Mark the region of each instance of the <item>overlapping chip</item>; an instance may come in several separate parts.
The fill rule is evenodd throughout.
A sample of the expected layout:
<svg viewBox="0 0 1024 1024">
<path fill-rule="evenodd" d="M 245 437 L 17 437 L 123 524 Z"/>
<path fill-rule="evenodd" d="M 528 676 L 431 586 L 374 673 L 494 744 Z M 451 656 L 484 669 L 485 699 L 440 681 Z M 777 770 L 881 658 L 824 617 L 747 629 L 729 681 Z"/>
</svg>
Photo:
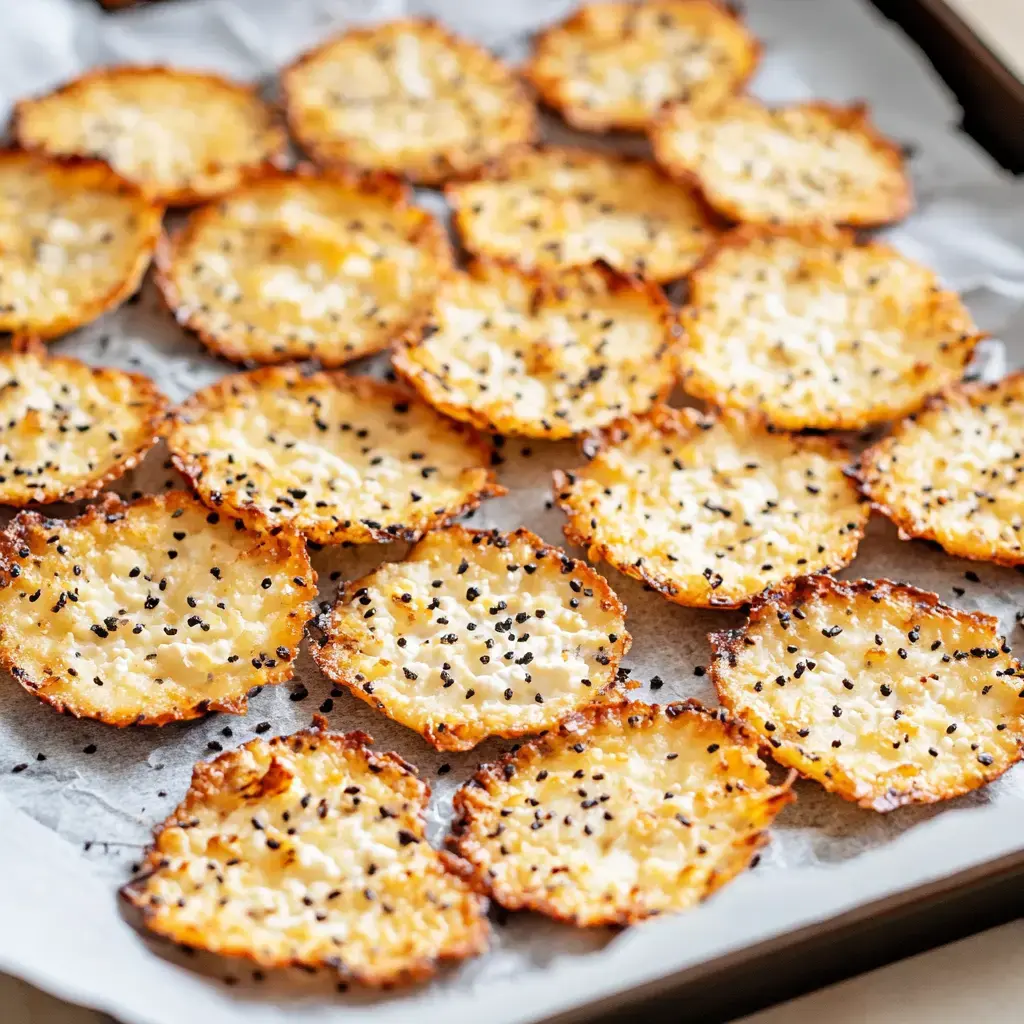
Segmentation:
<svg viewBox="0 0 1024 1024">
<path fill-rule="evenodd" d="M 313 648 L 314 658 L 328 676 L 389 717 L 421 733 L 438 750 L 467 750 L 491 735 L 514 737 L 549 728 L 570 712 L 594 700 L 614 685 L 619 661 L 629 648 L 624 608 L 601 575 L 522 528 L 511 534 L 469 530 L 457 525 L 428 535 L 400 562 L 386 563 L 364 578 L 347 584 L 332 612 L 322 618 L 323 646 Z"/>
<path fill-rule="evenodd" d="M 714 106 L 743 87 L 758 65 L 760 48 L 733 9 L 715 0 L 659 0 L 641 5 L 625 2 L 601 2 L 585 4 L 563 22 L 540 33 L 525 72 L 545 103 L 559 110 L 568 122 L 581 130 L 600 131 L 611 129 L 642 130 L 650 126 L 664 103 L 678 101 L 702 108 Z"/>
<path fill-rule="evenodd" d="M 568 718 L 559 729 L 526 744 L 493 764 L 486 765 L 454 797 L 455 817 L 448 846 L 468 863 L 476 884 L 507 909 L 530 909 L 582 926 L 629 924 L 658 913 L 686 910 L 714 892 L 749 866 L 776 814 L 793 798 L 788 785 L 774 786 L 749 734 L 717 713 L 690 702 L 659 706 L 625 702 L 594 705 Z"/>
<path fill-rule="evenodd" d="M 492 449 L 474 430 L 446 419 L 402 387 L 337 372 L 305 374 L 297 367 L 273 367 L 229 376 L 190 397 L 181 407 L 167 439 L 174 463 L 208 506 L 240 518 L 255 529 L 292 528 L 318 543 L 413 540 L 477 507 L 484 498 L 504 493 L 491 471 Z"/>
<path fill-rule="evenodd" d="M 619 416 L 646 411 L 653 403 L 667 398 L 676 377 L 675 318 L 659 287 L 619 275 L 605 266 L 545 273 L 521 271 L 513 265 L 480 260 L 445 281 L 434 301 L 433 312 L 421 330 L 414 330 L 392 355 L 395 368 L 434 407 L 452 417 L 498 433 L 557 439 L 602 426 Z"/>
<path fill-rule="evenodd" d="M 55 155 L 101 158 L 160 202 L 175 205 L 197 203 L 235 187 L 246 174 L 284 156 L 287 144 L 286 134 L 256 89 L 211 74 L 161 66 L 125 66 L 97 68 L 42 97 L 22 100 L 15 106 L 12 129 L 19 146 Z"/>
<path fill-rule="evenodd" d="M 51 339 L 60 336 L 114 308 L 137 289 L 148 266 L 160 229 L 162 209 L 99 160 L 61 159 L 10 149 L 0 151 L 0 331 Z"/>
<path fill-rule="evenodd" d="M 822 568 L 841 568 L 854 558 L 870 510 L 844 472 L 849 453 L 838 440 L 820 437 L 802 437 L 767 429 L 754 420 L 726 410 L 717 420 L 692 410 L 657 406 L 646 416 L 620 420 L 583 445 L 590 463 L 574 472 L 555 472 L 555 496 L 568 518 L 565 532 L 570 542 L 586 547 L 591 561 L 604 560 L 679 604 L 701 607 L 738 607 L 772 583 Z"/>
<path fill-rule="evenodd" d="M 209 349 L 239 363 L 274 363 L 311 358 L 333 367 L 381 349 L 425 315 L 442 273 L 450 266 L 450 250 L 443 229 L 427 212 L 410 204 L 408 192 L 397 180 L 379 175 L 359 177 L 345 171 L 317 171 L 304 167 L 289 172 L 267 171 L 215 203 L 196 211 L 178 233 L 162 242 L 157 255 L 158 285 L 180 323 L 196 332 Z"/>
<path fill-rule="evenodd" d="M 535 109 L 514 73 L 483 47 L 454 35 L 435 22 L 422 19 L 407 19 L 348 31 L 304 55 L 282 73 L 281 80 L 290 130 L 308 154 L 319 163 L 357 166 L 403 175 L 423 185 L 436 185 L 456 175 L 469 173 L 503 153 L 508 147 L 530 141 L 535 133 Z"/>
<path fill-rule="evenodd" d="M 397 754 L 368 750 L 371 738 L 357 731 L 344 735 L 326 732 L 326 721 L 318 715 L 311 730 L 269 740 L 257 739 L 194 767 L 192 784 L 182 803 L 157 831 L 139 877 L 123 888 L 123 896 L 140 909 L 145 927 L 182 945 L 251 961 L 263 967 L 326 968 L 370 986 L 387 986 L 428 978 L 440 963 L 476 955 L 486 949 L 488 932 L 482 899 L 448 867 L 450 856 L 433 850 L 425 838 L 424 817 L 430 789 Z"/>
<path fill-rule="evenodd" d="M 210 512 L 184 492 L 171 492 L 125 504 L 112 494 L 71 521 L 46 518 L 36 513 L 21 512 L 0 536 L 0 662 L 26 690 L 63 712 L 116 725 L 160 725 L 217 711 L 244 713 L 251 688 L 288 680 L 317 587 L 303 542 L 293 534 L 257 535 L 237 528 L 235 521 Z"/>
<path fill-rule="evenodd" d="M 959 611 L 941 603 L 937 595 L 888 580 L 838 581 L 823 574 L 795 580 L 754 600 L 745 628 L 710 635 L 713 652 L 711 673 L 723 704 L 768 743 L 776 760 L 861 806 L 883 812 L 910 803 L 930 803 L 966 793 L 996 778 L 1021 758 L 1024 735 L 1024 702 L 1020 667 L 997 632 L 998 620 L 984 614 Z"/>
<path fill-rule="evenodd" d="M 546 269 L 589 265 L 600 260 L 619 271 L 662 283 L 687 275 L 717 235 L 717 228 L 692 190 L 671 180 L 650 162 L 615 155 L 562 147 L 523 148 L 513 151 L 473 179 L 448 185 L 445 194 L 454 211 L 454 223 L 466 248 L 473 253 L 518 262 L 522 267 Z"/>
<path fill-rule="evenodd" d="M 735 97 L 707 111 L 680 104 L 667 107 L 652 128 L 651 141 L 657 161 L 678 179 L 698 184 L 707 202 L 722 215 L 736 222 L 756 224 L 793 224 L 829 223 L 860 227 L 881 226 L 901 219 L 913 208 L 912 190 L 900 147 L 879 134 L 863 104 L 843 107 L 818 101 L 770 108 L 749 97 Z"/>
<path fill-rule="evenodd" d="M 960 378 L 981 336 L 958 295 L 942 288 L 934 272 L 878 242 L 858 242 L 852 233 L 816 227 L 790 229 L 741 228 L 729 234 L 691 278 L 690 306 L 684 313 L 685 344 L 679 350 L 685 390 L 717 405 L 755 410 L 773 424 L 786 429 L 861 429 L 916 410 L 933 394 Z"/>
<path fill-rule="evenodd" d="M 937 542 L 952 555 L 1016 566 L 1024 562 L 1024 375 L 1018 372 L 996 383 L 973 383 L 952 387 L 917 414 L 898 425 L 891 435 L 862 453 L 856 472 L 863 488 L 878 509 L 896 523 L 903 539 L 922 538 Z"/>
</svg>

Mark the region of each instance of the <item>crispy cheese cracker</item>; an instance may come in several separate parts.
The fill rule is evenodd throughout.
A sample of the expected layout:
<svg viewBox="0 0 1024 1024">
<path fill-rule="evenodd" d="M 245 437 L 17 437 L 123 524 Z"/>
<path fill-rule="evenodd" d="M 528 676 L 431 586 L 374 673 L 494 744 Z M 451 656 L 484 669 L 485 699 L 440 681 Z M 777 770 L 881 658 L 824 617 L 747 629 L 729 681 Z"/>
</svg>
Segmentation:
<svg viewBox="0 0 1024 1024">
<path fill-rule="evenodd" d="M 959 611 L 942 604 L 935 594 L 888 580 L 838 581 L 824 574 L 795 580 L 754 600 L 748 623 L 743 629 L 711 634 L 712 676 L 724 706 L 764 739 L 776 760 L 861 806 L 883 812 L 909 803 L 930 803 L 960 795 L 993 780 L 1020 759 L 1024 740 L 1024 700 L 1019 666 L 997 632 L 998 620 L 984 614 Z"/>
<path fill-rule="evenodd" d="M 642 160 L 564 147 L 522 148 L 507 155 L 474 179 L 448 185 L 445 194 L 454 211 L 454 223 L 466 248 L 476 254 L 515 261 L 525 268 L 546 269 L 588 265 L 600 260 L 619 271 L 664 283 L 684 276 L 692 269 L 718 233 L 704 208 L 689 189 L 668 179 L 655 165 Z"/>
<path fill-rule="evenodd" d="M 448 867 L 449 855 L 432 850 L 425 837 L 424 816 L 430 789 L 397 754 L 370 751 L 371 738 L 358 731 L 343 735 L 326 731 L 326 720 L 318 716 L 312 729 L 267 741 L 258 739 L 194 767 L 191 787 L 180 805 L 157 831 L 140 876 L 121 891 L 142 912 L 145 927 L 180 944 L 251 961 L 263 967 L 325 968 L 372 987 L 408 983 L 430 976 L 441 962 L 472 956 L 486 949 L 488 930 L 482 900 Z"/>
<path fill-rule="evenodd" d="M 372 27 L 354 29 L 330 40 L 300 58 L 281 74 L 287 117 L 293 134 L 308 154 L 319 163 L 351 165 L 403 175 L 422 185 L 433 185 L 474 170 L 498 156 L 510 146 L 530 141 L 536 132 L 534 108 L 514 73 L 484 48 L 450 33 L 433 21 L 408 18 Z"/>
<path fill-rule="evenodd" d="M 791 224 L 830 223 L 861 227 L 881 226 L 902 219 L 913 206 L 912 190 L 900 147 L 880 135 L 863 104 L 843 107 L 817 101 L 770 109 L 750 97 L 736 97 L 708 111 L 679 104 L 666 108 L 652 128 L 651 139 L 656 159 L 674 177 L 698 184 L 708 204 L 729 220 L 754 224 Z"/>
<path fill-rule="evenodd" d="M 878 242 L 859 243 L 851 233 L 813 227 L 796 229 L 740 229 L 728 235 L 691 278 L 690 307 L 684 312 L 685 345 L 679 349 L 684 389 L 717 405 L 756 410 L 775 425 L 787 429 L 861 429 L 916 410 L 934 393 L 960 378 L 980 338 L 967 308 L 955 293 L 943 289 L 932 271 Z"/>
<path fill-rule="evenodd" d="M 658 287 L 621 276 L 605 266 L 540 274 L 486 261 L 475 261 L 467 273 L 457 273 L 445 281 L 434 300 L 433 312 L 421 329 L 413 331 L 393 353 L 394 368 L 436 408 L 450 416 L 498 433 L 553 439 L 564 438 L 608 423 L 617 417 L 643 411 L 669 395 L 675 379 L 675 316 Z"/>
<path fill-rule="evenodd" d="M 313 656 L 327 676 L 391 718 L 421 733 L 438 750 L 467 750 L 491 735 L 513 737 L 546 729 L 614 684 L 619 661 L 631 644 L 624 622 L 625 609 L 600 575 L 523 528 L 511 534 L 468 530 L 456 525 L 428 535 L 400 562 L 386 563 L 365 578 L 347 584 L 332 612 L 322 618 L 323 646 L 313 648 Z"/>
<path fill-rule="evenodd" d="M 14 109 L 12 132 L 21 147 L 60 156 L 82 156 L 102 159 L 157 200 L 174 206 L 199 202 L 235 187 L 247 173 L 284 156 L 288 139 L 269 106 L 261 100 L 256 89 L 212 74 L 159 66 L 116 66 L 96 69 L 44 96 L 20 101 Z"/>
<path fill-rule="evenodd" d="M 645 416 L 619 421 L 584 444 L 590 462 L 578 471 L 555 473 L 555 497 L 569 519 L 564 531 L 570 542 L 586 547 L 591 561 L 605 560 L 624 573 L 645 582 L 675 603 L 700 607 L 737 607 L 772 583 L 824 567 L 841 568 L 854 558 L 870 510 L 844 472 L 849 453 L 841 443 L 827 438 L 798 436 L 772 431 L 741 415 L 725 412 L 717 419 L 703 416 L 694 410 L 658 406 Z"/>
<path fill-rule="evenodd" d="M 659 706 L 627 702 L 592 706 L 568 718 L 559 729 L 526 744 L 495 763 L 484 766 L 456 795 L 449 847 L 469 864 L 475 883 L 507 909 L 531 909 L 580 926 L 625 925 L 659 913 L 684 910 L 701 901 L 749 866 L 776 814 L 794 798 L 787 785 L 774 786 L 750 736 L 738 726 L 692 702 Z"/>
<path fill-rule="evenodd" d="M 181 408 L 167 438 L 174 462 L 206 504 L 259 529 L 290 527 L 317 543 L 410 541 L 478 506 L 483 498 L 503 494 L 490 469 L 492 452 L 489 444 L 469 428 L 446 419 L 401 387 L 338 372 L 306 374 L 296 367 L 274 367 L 227 377 L 192 396 Z"/>
<path fill-rule="evenodd" d="M 291 172 L 268 171 L 217 202 L 195 212 L 180 232 L 162 241 L 157 254 L 157 283 L 179 322 L 194 331 L 212 351 L 241 363 L 275 363 L 310 358 L 332 367 L 379 350 L 425 315 L 441 274 L 451 265 L 450 249 L 442 227 L 426 212 L 410 204 L 408 191 L 396 180 L 383 176 L 358 177 L 346 172 L 317 172 L 305 167 Z"/>
<path fill-rule="evenodd" d="M 734 11 L 716 0 L 658 0 L 641 5 L 625 2 L 598 2 L 585 4 L 563 22 L 538 34 L 525 73 L 546 104 L 559 110 L 569 123 L 580 130 L 601 131 L 612 129 L 643 130 L 652 124 L 664 103 L 678 101 L 702 108 L 712 107 L 739 90 L 756 69 L 761 48 Z"/>
<path fill-rule="evenodd" d="M 304 545 L 297 536 L 283 532 L 271 538 L 236 529 L 236 522 L 209 511 L 184 492 L 171 492 L 125 504 L 112 494 L 71 521 L 46 518 L 36 513 L 20 513 L 0 536 L 0 662 L 25 689 L 60 711 L 117 725 L 160 725 L 217 711 L 244 713 L 251 688 L 288 680 L 317 587 Z"/>
</svg>

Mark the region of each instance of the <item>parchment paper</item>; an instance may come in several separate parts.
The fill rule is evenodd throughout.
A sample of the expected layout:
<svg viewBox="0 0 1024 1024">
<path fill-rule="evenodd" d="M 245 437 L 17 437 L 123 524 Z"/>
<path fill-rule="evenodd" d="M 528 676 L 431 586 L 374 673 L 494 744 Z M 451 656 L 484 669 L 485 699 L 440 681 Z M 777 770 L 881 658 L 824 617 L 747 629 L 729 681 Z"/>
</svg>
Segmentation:
<svg viewBox="0 0 1024 1024">
<path fill-rule="evenodd" d="M 242 965 L 184 959 L 149 945 L 122 919 L 114 892 L 141 855 L 151 827 L 171 810 L 187 788 L 192 763 L 252 737 L 260 721 L 282 734 L 304 726 L 319 707 L 336 729 L 362 728 L 418 766 L 434 787 L 429 833 L 436 843 L 444 832 L 454 788 L 509 744 L 491 741 L 469 755 L 437 754 L 415 735 L 331 687 L 304 652 L 293 683 L 262 691 L 243 718 L 221 715 L 178 727 L 124 730 L 59 717 L 4 676 L 0 690 L 0 966 L 66 998 L 100 1008 L 134 1024 L 348 1021 L 526 1021 L 564 1011 L 1024 848 L 1024 769 L 1016 769 L 987 789 L 938 808 L 907 809 L 884 817 L 859 810 L 809 784 L 799 785 L 799 802 L 783 814 L 761 864 L 698 910 L 619 933 L 574 931 L 532 915 L 496 915 L 492 952 L 416 990 L 379 996 L 337 993 L 322 979 L 273 978 L 257 984 Z M 992 377 L 1024 363 L 1024 192 L 954 127 L 960 112 L 915 48 L 869 6 L 853 0 L 754 0 L 747 15 L 767 46 L 754 91 L 771 100 L 818 97 L 871 101 L 883 129 L 910 147 L 919 210 L 888 235 L 906 253 L 935 266 L 951 286 L 962 290 L 981 327 L 995 336 L 983 345 L 974 370 Z M 87 0 L 0 1 L 0 108 L 99 63 L 168 61 L 259 80 L 319 38 L 349 22 L 428 12 L 517 61 L 530 31 L 565 14 L 571 4 L 554 0 L 301 0 L 181 0 L 108 16 Z M 177 400 L 229 370 L 177 327 L 147 283 L 138 300 L 53 347 L 93 362 L 143 370 Z M 612 585 L 628 605 L 634 648 L 626 660 L 646 699 L 714 698 L 694 669 L 707 661 L 706 632 L 738 623 L 739 615 L 677 608 L 606 567 Z M 890 575 L 937 591 L 946 600 L 999 615 L 1010 641 L 1023 641 L 1013 619 L 1024 595 L 1024 578 L 1010 570 L 956 561 L 924 545 L 900 543 L 888 523 L 875 519 L 848 576 Z M 550 469 L 578 464 L 574 445 L 509 441 L 501 477 L 513 493 L 483 506 L 472 522 L 509 529 L 524 523 L 553 543 L 561 543 L 562 515 L 548 508 Z M 330 571 L 352 578 L 405 550 L 396 545 L 315 555 L 327 599 L 334 595 Z M 122 493 L 179 485 L 159 449 L 121 486 Z M 442 212 L 437 195 L 421 194 L 425 205 Z M 655 674 L 666 682 L 655 696 L 648 685 Z M 379 373 L 381 360 L 359 368 Z M 552 124 L 553 138 L 571 134 Z"/>
</svg>

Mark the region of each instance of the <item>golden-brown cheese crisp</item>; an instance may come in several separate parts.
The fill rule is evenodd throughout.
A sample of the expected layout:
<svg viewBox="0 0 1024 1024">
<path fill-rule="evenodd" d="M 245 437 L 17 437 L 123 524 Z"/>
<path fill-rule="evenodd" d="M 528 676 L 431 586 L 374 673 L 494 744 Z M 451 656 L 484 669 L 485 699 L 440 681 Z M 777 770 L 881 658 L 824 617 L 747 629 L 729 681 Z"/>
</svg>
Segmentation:
<svg viewBox="0 0 1024 1024">
<path fill-rule="evenodd" d="M 509 147 L 530 141 L 536 133 L 535 110 L 517 76 L 483 47 L 453 35 L 432 20 L 408 19 L 350 31 L 327 41 L 281 72 L 287 118 L 293 134 L 305 151 L 318 163 L 348 165 L 400 174 L 422 185 L 437 185 L 454 176 L 469 173 L 502 154 Z"/>
<path fill-rule="evenodd" d="M 369 575 L 346 585 L 333 610 L 321 620 L 324 645 L 311 648 L 315 659 L 327 676 L 391 718 L 421 733 L 438 750 L 467 750 L 490 736 L 515 737 L 547 728 L 614 685 L 618 664 L 631 644 L 624 622 L 625 610 L 600 574 L 522 528 L 510 534 L 469 530 L 455 526 L 429 534 L 400 562 L 386 563 Z"/>
<path fill-rule="evenodd" d="M 257 89 L 211 74 L 161 66 L 119 66 L 96 69 L 41 97 L 21 101 L 15 106 L 12 129 L 20 146 L 54 155 L 101 158 L 160 202 L 175 205 L 197 203 L 235 187 L 246 174 L 285 156 L 287 136 L 269 106 L 259 97 Z"/>
<path fill-rule="evenodd" d="M 559 729 L 526 744 L 495 763 L 486 765 L 454 797 L 455 818 L 448 844 L 469 865 L 475 885 L 510 910 L 531 909 L 580 926 L 627 925 L 656 914 L 687 909 L 713 893 L 750 865 L 777 813 L 794 798 L 787 784 L 774 786 L 749 734 L 717 713 L 690 702 L 659 706 L 628 702 L 592 706 L 568 718 Z"/>
<path fill-rule="evenodd" d="M 931 402 L 920 413 L 900 423 L 890 435 L 861 454 L 856 475 L 875 506 L 898 526 L 902 539 L 921 538 L 935 541 L 953 555 L 1013 566 L 1024 564 L 1024 373 L 1019 372 L 995 383 L 972 383 L 953 387 Z"/>
<path fill-rule="evenodd" d="M 955 293 L 942 289 L 934 272 L 878 242 L 859 243 L 851 232 L 811 227 L 791 229 L 740 228 L 726 236 L 691 278 L 690 304 L 682 316 L 686 342 L 679 348 L 684 390 L 717 405 L 754 410 L 783 429 L 860 429 L 912 412 L 933 394 L 959 379 L 981 338 L 965 305 Z"/>
<path fill-rule="evenodd" d="M 359 731 L 343 735 L 325 731 L 326 722 L 318 716 L 313 729 L 270 740 L 257 739 L 194 767 L 192 784 L 182 803 L 157 831 L 139 877 L 125 886 L 121 893 L 140 910 L 147 929 L 188 947 L 246 959 L 265 968 L 296 966 L 327 969 L 372 987 L 409 983 L 429 977 L 441 962 L 471 957 L 487 948 L 488 927 L 481 898 L 449 867 L 451 856 L 431 849 L 425 836 L 424 815 L 430 791 L 412 767 L 394 753 L 378 754 L 367 748 L 372 739 Z"/>
<path fill-rule="evenodd" d="M 559 110 L 569 124 L 584 131 L 641 130 L 651 126 L 663 104 L 676 101 L 703 108 L 712 107 L 741 89 L 754 72 L 760 59 L 760 46 L 734 11 L 716 0 L 656 0 L 648 3 L 596 2 L 583 5 L 567 19 L 539 34 L 525 72 L 545 103 Z"/>
<path fill-rule="evenodd" d="M 255 529 L 290 527 L 319 543 L 413 540 L 477 507 L 484 498 L 506 493 L 493 479 L 491 446 L 470 428 L 446 419 L 402 387 L 336 372 L 305 374 L 297 367 L 272 367 L 224 378 L 194 395 L 180 407 L 168 438 L 173 460 L 207 506 L 239 517 Z"/>
<path fill-rule="evenodd" d="M 652 128 L 651 141 L 657 161 L 675 178 L 698 185 L 708 203 L 723 216 L 737 222 L 756 224 L 790 224 L 828 223 L 872 228 L 901 220 L 913 208 L 912 190 L 900 148 L 879 134 L 863 105 L 842 107 L 816 101 L 771 109 L 748 97 L 736 97 L 710 110 L 695 110 L 683 104 L 668 106 Z"/>
<path fill-rule="evenodd" d="M 136 187 L 97 160 L 52 157 L 14 150 L 0 150 L 0 331 L 51 339 L 92 321 L 136 291 L 149 264 L 160 229 L 162 210 Z"/>
<path fill-rule="evenodd" d="M 669 395 L 675 380 L 677 322 L 658 286 L 627 278 L 603 266 L 542 274 L 478 259 L 466 273 L 456 273 L 442 284 L 427 322 L 402 342 L 392 355 L 395 368 L 434 407 L 452 417 L 496 433 L 558 439 L 606 425 L 617 417 L 642 412 Z"/>
<path fill-rule="evenodd" d="M 293 172 L 267 171 L 220 200 L 194 212 L 182 229 L 162 241 L 157 252 L 157 283 L 179 322 L 196 333 L 212 351 L 234 361 L 251 365 L 312 358 L 329 367 L 381 350 L 425 315 L 442 273 L 450 267 L 452 255 L 443 229 L 427 212 L 410 204 L 408 191 L 398 180 L 381 175 L 359 176 L 339 170 L 318 172 L 304 166 Z"/>
<path fill-rule="evenodd" d="M 1024 698 L 1020 697 L 1021 669 L 997 631 L 998 620 L 985 614 L 962 612 L 942 604 L 936 595 L 890 580 L 841 581 L 818 575 L 795 580 L 754 600 L 747 626 L 738 630 L 711 634 L 711 674 L 723 704 L 768 744 L 776 760 L 860 806 L 882 812 L 910 803 L 930 803 L 960 795 L 992 781 L 1020 759 L 1024 740 Z"/>
<path fill-rule="evenodd" d="M 555 472 L 555 496 L 568 518 L 565 533 L 570 542 L 585 547 L 592 561 L 604 560 L 679 604 L 701 607 L 738 607 L 769 585 L 822 568 L 841 568 L 854 558 L 870 511 L 845 473 L 848 450 L 835 439 L 797 436 L 767 429 L 754 420 L 726 410 L 719 418 L 706 417 L 693 410 L 656 406 L 647 416 L 621 420 L 583 443 L 589 463 L 575 472 Z"/>
<path fill-rule="evenodd" d="M 38 348 L 30 345 L 27 350 L 0 353 L 0 503 L 15 506 L 90 498 L 139 463 L 165 431 L 167 400 L 147 377 L 110 368 L 94 368 L 74 359 L 48 356 Z"/>
<path fill-rule="evenodd" d="M 474 179 L 447 185 L 446 196 L 454 212 L 454 224 L 466 248 L 476 254 L 514 261 L 527 269 L 547 269 L 589 265 L 600 260 L 620 272 L 664 283 L 688 275 L 719 232 L 693 191 L 669 179 L 652 162 L 566 147 L 523 148 L 508 154 Z"/>
<path fill-rule="evenodd" d="M 112 494 L 74 520 L 57 520 L 22 511 L 0 536 L 0 662 L 26 690 L 60 711 L 117 725 L 160 725 L 217 711 L 244 713 L 251 688 L 288 680 L 316 590 L 315 579 L 302 539 L 284 531 L 272 537 L 237 529 L 234 521 L 206 509 L 185 492 L 176 491 L 125 504 Z"/>
</svg>

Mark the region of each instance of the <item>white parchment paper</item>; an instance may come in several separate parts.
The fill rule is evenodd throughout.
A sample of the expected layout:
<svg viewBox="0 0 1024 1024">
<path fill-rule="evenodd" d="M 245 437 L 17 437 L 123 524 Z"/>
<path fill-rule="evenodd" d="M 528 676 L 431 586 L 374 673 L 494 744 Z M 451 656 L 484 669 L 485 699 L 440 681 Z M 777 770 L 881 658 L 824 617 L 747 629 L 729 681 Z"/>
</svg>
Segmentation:
<svg viewBox="0 0 1024 1024">
<path fill-rule="evenodd" d="M 244 717 L 221 716 L 163 729 L 119 730 L 60 717 L 4 677 L 0 689 L 0 966 L 70 1000 L 101 1008 L 132 1024 L 352 1021 L 528 1021 L 569 1010 L 1024 849 L 1024 769 L 1016 769 L 988 789 L 937 808 L 903 810 L 885 817 L 859 810 L 809 784 L 799 785 L 799 803 L 784 813 L 760 865 L 696 911 L 619 933 L 575 931 L 532 915 L 496 916 L 492 952 L 408 993 L 337 993 L 322 979 L 273 978 L 256 983 L 243 965 L 182 959 L 147 943 L 122 919 L 114 892 L 140 858 L 152 825 L 164 818 L 185 792 L 193 762 L 251 738 L 258 722 L 270 722 L 272 735 L 300 729 L 321 708 L 336 729 L 362 728 L 415 764 L 434 787 L 429 833 L 436 843 L 447 825 L 451 793 L 477 766 L 509 746 L 494 741 L 467 755 L 440 754 L 347 694 L 335 693 L 304 652 L 293 683 L 263 690 Z M 1024 192 L 954 127 L 960 111 L 920 54 L 870 6 L 857 0 L 753 0 L 747 17 L 766 43 L 766 57 L 753 89 L 767 99 L 868 99 L 882 128 L 909 147 L 919 202 L 917 212 L 887 235 L 901 250 L 936 267 L 950 285 L 962 291 L 990 341 L 983 345 L 974 370 L 992 377 L 1024 363 Z M 429 12 L 516 61 L 524 55 L 529 32 L 565 14 L 572 4 L 556 0 L 180 0 L 108 16 L 87 0 L 0 0 L 0 109 L 99 63 L 166 61 L 269 82 L 274 69 L 323 36 L 351 22 Z M 176 400 L 228 371 L 177 327 L 148 283 L 136 301 L 53 347 L 93 362 L 143 370 Z M 626 660 L 646 699 L 713 698 L 706 680 L 693 670 L 707 661 L 706 632 L 738 623 L 737 614 L 677 608 L 608 569 L 612 585 L 627 603 L 634 647 Z M 1024 641 L 1014 620 L 1024 595 L 1024 578 L 1010 570 L 956 561 L 924 545 L 900 543 L 887 522 L 875 520 L 848 575 L 890 575 L 937 591 L 945 600 L 998 615 L 1011 642 Z M 502 479 L 513 493 L 480 509 L 473 523 L 510 529 L 522 524 L 561 544 L 562 516 L 548 507 L 551 469 L 578 464 L 573 445 L 508 441 Z M 327 598 L 333 595 L 332 571 L 351 579 L 404 550 L 396 545 L 315 555 Z M 179 485 L 159 449 L 119 488 L 125 493 Z M 426 206 L 443 211 L 437 195 L 420 194 Z M 655 695 L 648 684 L 655 674 L 666 683 Z M 553 138 L 572 134 L 551 124 Z"/>
</svg>

